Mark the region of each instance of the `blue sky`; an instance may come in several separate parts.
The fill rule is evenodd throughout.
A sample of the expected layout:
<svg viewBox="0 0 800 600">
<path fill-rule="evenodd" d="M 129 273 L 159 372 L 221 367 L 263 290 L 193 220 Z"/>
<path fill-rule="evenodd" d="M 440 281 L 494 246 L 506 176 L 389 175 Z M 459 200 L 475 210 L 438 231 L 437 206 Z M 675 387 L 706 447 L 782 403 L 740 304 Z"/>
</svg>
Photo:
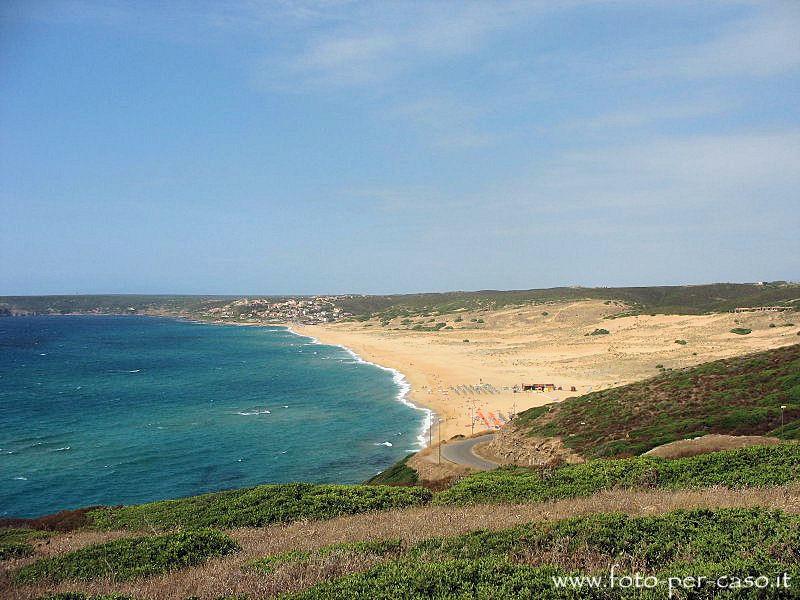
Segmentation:
<svg viewBox="0 0 800 600">
<path fill-rule="evenodd" d="M 800 2 L 589 0 L 510 2 L 370 2 L 326 1 L 158 2 L 6 0 L 0 7 L 0 294 L 87 293 L 368 293 L 545 287 L 559 285 L 641 285 L 800 278 Z"/>
</svg>

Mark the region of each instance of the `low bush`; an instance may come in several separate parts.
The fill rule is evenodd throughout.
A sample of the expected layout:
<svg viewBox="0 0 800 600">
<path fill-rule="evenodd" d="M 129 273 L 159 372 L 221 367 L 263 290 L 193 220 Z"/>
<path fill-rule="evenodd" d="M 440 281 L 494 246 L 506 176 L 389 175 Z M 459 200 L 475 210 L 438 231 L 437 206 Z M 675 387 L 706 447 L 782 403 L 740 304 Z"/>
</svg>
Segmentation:
<svg viewBox="0 0 800 600">
<path fill-rule="evenodd" d="M 227 555 L 239 549 L 237 543 L 220 531 L 209 529 L 201 529 L 154 536 L 120 539 L 101 544 L 91 545 L 69 553 L 39 560 L 18 570 L 13 577 L 17 583 L 30 583 L 43 580 L 55 582 L 66 580 L 89 580 L 105 577 L 120 581 L 161 573 L 201 563 L 210 557 Z"/>
<path fill-rule="evenodd" d="M 468 476 L 455 483 L 451 488 L 437 494 L 433 503 L 458 505 L 495 502 L 522 503 L 587 496 L 605 489 L 642 487 L 676 489 L 709 487 L 718 485 L 730 487 L 781 485 L 800 479 L 800 445 L 788 443 L 775 446 L 755 446 L 671 460 L 647 456 L 625 459 L 597 459 L 581 464 L 564 466 L 551 471 L 514 467 L 507 467 Z"/>
<path fill-rule="evenodd" d="M 276 523 L 286 523 L 303 519 L 314 520 L 327 519 L 342 515 L 412 506 L 429 502 L 431 495 L 430 491 L 417 487 L 403 487 L 352 485 L 320 485 L 304 483 L 267 485 L 131 506 L 96 510 L 90 513 L 94 526 L 101 529 L 162 530 L 177 528 L 212 527 L 226 528 L 247 526 L 256 527 Z"/>
<path fill-rule="evenodd" d="M 365 571 L 320 584 L 291 597 L 304 600 L 373 598 L 436 599 L 475 598 L 507 599 L 518 598 L 624 598 L 659 599 L 667 597 L 669 576 L 702 575 L 712 583 L 722 576 L 743 578 L 753 574 L 768 574 L 773 582 L 776 574 L 788 573 L 790 583 L 800 572 L 796 558 L 800 550 L 800 517 L 766 509 L 721 509 L 716 510 L 681 510 L 657 516 L 632 517 L 619 514 L 602 514 L 550 522 L 538 522 L 498 531 L 478 531 L 452 538 L 439 538 L 422 542 L 400 559 L 382 564 Z M 637 573 L 657 576 L 659 583 L 650 589 L 608 586 L 609 567 L 617 563 L 617 575 Z M 604 584 L 579 588 L 555 583 L 554 577 L 583 576 L 587 573 L 599 577 Z M 680 597 L 719 598 L 721 589 L 710 584 L 680 591 Z M 790 589 L 773 587 L 769 590 L 752 588 L 743 598 L 783 598 L 792 593 Z"/>
<path fill-rule="evenodd" d="M 417 471 L 408 466 L 407 461 L 414 455 L 412 453 L 385 470 L 369 479 L 365 483 L 371 485 L 411 485 L 419 482 L 419 476 Z"/>
<path fill-rule="evenodd" d="M 30 529 L 2 528 L 0 531 L 0 560 L 27 556 L 33 553 L 33 547 L 30 542 L 36 539 L 47 537 L 49 533 Z"/>
<path fill-rule="evenodd" d="M 660 445 L 678 440 L 710 434 L 743 435 L 774 435 L 787 438 L 800 423 L 800 386 L 796 395 L 793 391 L 800 383 L 800 344 L 675 370 L 656 365 L 662 374 L 647 380 L 566 399 L 534 418 L 527 418 L 528 411 L 523 411 L 514 421 L 521 434 L 533 437 L 559 437 L 564 445 L 585 458 L 634 456 Z M 781 433 L 782 416 L 786 434 Z M 782 415 L 781 405 L 787 406 Z"/>
<path fill-rule="evenodd" d="M 741 328 L 737 327 L 730 330 L 730 333 L 732 333 L 740 335 L 745 335 L 749 334 L 753 331 L 752 330 L 748 328 Z"/>
</svg>

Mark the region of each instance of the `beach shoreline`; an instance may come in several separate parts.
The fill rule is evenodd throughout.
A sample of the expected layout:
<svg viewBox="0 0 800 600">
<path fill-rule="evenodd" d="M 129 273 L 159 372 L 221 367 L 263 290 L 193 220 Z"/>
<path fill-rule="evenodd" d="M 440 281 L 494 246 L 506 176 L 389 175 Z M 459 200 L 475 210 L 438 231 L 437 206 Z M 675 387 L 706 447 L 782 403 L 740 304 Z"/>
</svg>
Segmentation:
<svg viewBox="0 0 800 600">
<path fill-rule="evenodd" d="M 546 404 L 560 399 L 558 392 L 535 395 L 538 397 L 524 399 L 521 394 L 505 391 L 489 396 L 464 397 L 460 402 L 451 399 L 453 392 L 447 388 L 456 385 L 457 376 L 446 373 L 447 369 L 437 361 L 429 363 L 424 355 L 414 359 L 408 355 L 402 345 L 392 343 L 377 345 L 374 338 L 360 336 L 339 328 L 336 324 L 318 325 L 293 325 L 286 327 L 296 334 L 315 339 L 320 343 L 341 347 L 364 361 L 382 368 L 401 374 L 408 383 L 409 389 L 406 396 L 410 405 L 429 412 L 429 416 L 423 425 L 424 444 L 419 448 L 435 447 L 438 443 L 459 435 L 468 436 L 491 427 L 493 421 L 484 422 L 478 415 L 482 414 L 488 419 L 497 412 L 501 412 L 506 418 L 517 409 L 517 400 L 522 406 Z M 480 385 L 480 377 L 473 384 Z"/>
<path fill-rule="evenodd" d="M 448 324 L 448 329 L 425 331 L 404 327 L 400 317 L 384 324 L 377 320 L 341 322 L 313 325 L 291 325 L 292 331 L 327 344 L 344 347 L 364 360 L 403 374 L 411 387 L 407 397 L 412 404 L 433 410 L 437 427 L 428 433 L 432 445 L 457 435 L 469 436 L 476 432 L 501 426 L 513 415 L 527 409 L 653 377 L 667 368 L 677 369 L 720 359 L 796 343 L 796 329 L 779 326 L 790 317 L 785 315 L 748 313 L 714 313 L 703 315 L 639 315 L 616 317 L 625 308 L 602 301 L 587 300 L 539 305 L 517 306 L 499 310 L 464 311 L 439 315 L 436 320 Z M 752 327 L 752 335 L 742 336 L 731 332 L 732 327 Z M 544 391 L 521 391 L 523 385 L 547 385 Z"/>
<path fill-rule="evenodd" d="M 280 326 L 296 336 L 312 340 L 312 343 L 339 347 L 352 356 L 354 360 L 363 364 L 367 364 L 392 373 L 394 383 L 399 390 L 395 399 L 405 405 L 415 410 L 423 413 L 422 423 L 416 439 L 419 446 L 416 450 L 420 451 L 429 446 L 430 433 L 434 426 L 436 419 L 436 414 L 434 409 L 420 402 L 412 401 L 410 398 L 412 387 L 405 374 L 398 369 L 368 360 L 346 345 L 322 340 L 315 336 L 301 330 L 307 327 L 312 327 L 296 324 L 286 324 Z"/>
</svg>

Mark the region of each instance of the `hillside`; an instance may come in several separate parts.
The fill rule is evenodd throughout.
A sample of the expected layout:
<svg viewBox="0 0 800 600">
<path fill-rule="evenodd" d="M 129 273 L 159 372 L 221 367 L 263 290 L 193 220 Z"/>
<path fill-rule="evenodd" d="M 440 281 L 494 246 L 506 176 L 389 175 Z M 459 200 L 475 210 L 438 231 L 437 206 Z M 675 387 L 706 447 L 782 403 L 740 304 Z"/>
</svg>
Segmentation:
<svg viewBox="0 0 800 600">
<path fill-rule="evenodd" d="M 677 370 L 666 369 L 659 375 L 644 381 L 568 399 L 560 403 L 530 409 L 519 414 L 502 443 L 509 445 L 525 438 L 558 438 L 566 448 L 584 457 L 634 456 L 665 443 L 710 433 L 744 435 L 769 435 L 785 439 L 800 439 L 800 344 Z"/>
<path fill-rule="evenodd" d="M 333 300 L 335 307 L 357 319 L 375 318 L 385 320 L 400 317 L 441 314 L 461 310 L 495 310 L 513 306 L 592 299 L 613 301 L 626 305 L 631 313 L 694 314 L 729 311 L 739 307 L 782 306 L 795 309 L 800 308 L 800 284 L 782 282 L 760 283 L 719 283 L 689 286 L 599 287 L 565 287 L 508 291 L 492 290 L 386 295 L 345 295 L 317 297 Z M 47 296 L 0 296 L 0 314 L 20 313 L 53 314 L 77 312 L 110 314 L 161 313 L 188 315 L 198 318 L 211 318 L 210 310 L 226 308 L 238 317 L 248 312 L 242 296 L 151 295 L 51 295 Z M 279 303 L 293 297 L 256 294 L 248 297 L 251 302 Z M 294 298 L 318 298 L 295 296 Z"/>
<path fill-rule="evenodd" d="M 496 310 L 511 306 L 592 299 L 616 301 L 628 306 L 632 313 L 693 314 L 728 311 L 741 307 L 779 305 L 800 308 L 800 284 L 773 282 L 768 284 L 736 283 L 720 283 L 689 286 L 604 287 L 600 288 L 574 287 L 504 291 L 492 290 L 376 296 L 352 296 L 342 303 L 343 309 L 358 316 L 386 320 L 398 317 L 443 314 L 459 310 Z"/>
<path fill-rule="evenodd" d="M 521 413 L 508 431 L 529 441 L 555 435 L 569 451 L 589 459 L 582 463 L 534 468 L 508 467 L 462 477 L 440 492 L 415 486 L 417 475 L 403 460 L 372 481 L 402 485 L 322 485 L 299 483 L 260 486 L 132 506 L 92 508 L 49 518 L 0 523 L 0 597 L 15 600 L 178 600 L 345 599 L 560 598 L 668 598 L 766 598 L 796 598 L 786 582 L 800 575 L 800 443 L 800 344 L 677 370 L 666 370 L 650 380 L 593 393 Z M 768 434 L 787 441 L 670 460 L 637 454 L 660 443 L 705 433 Z M 619 577 L 641 574 L 655 582 L 647 589 L 608 587 L 609 567 L 616 563 Z M 728 577 L 744 583 L 741 588 L 720 590 L 717 581 Z M 595 578 L 603 584 L 595 589 L 584 578 Z M 688 576 L 705 578 L 704 582 L 685 583 Z M 786 406 L 781 428 L 780 405 Z"/>
<path fill-rule="evenodd" d="M 749 448 L 673 461 L 648 457 L 622 460 L 599 460 L 545 472 L 518 468 L 467 476 L 449 490 L 435 494 L 415 487 L 341 486 L 298 484 L 267 486 L 133 506 L 93 510 L 81 528 L 64 533 L 26 529 L 0 530 L 0 597 L 16 599 L 102 600 L 121 597 L 148 600 L 299 598 L 498 598 L 569 598 L 594 596 L 559 587 L 552 578 L 580 574 L 603 576 L 609 564 L 619 563 L 619 574 L 642 572 L 662 581 L 643 598 L 666 598 L 668 577 L 678 572 L 742 577 L 754 573 L 798 575 L 796 558 L 800 552 L 800 445 Z M 722 598 L 714 587 L 701 587 L 692 598 Z M 595 596 L 605 598 L 635 597 L 621 588 Z"/>
</svg>

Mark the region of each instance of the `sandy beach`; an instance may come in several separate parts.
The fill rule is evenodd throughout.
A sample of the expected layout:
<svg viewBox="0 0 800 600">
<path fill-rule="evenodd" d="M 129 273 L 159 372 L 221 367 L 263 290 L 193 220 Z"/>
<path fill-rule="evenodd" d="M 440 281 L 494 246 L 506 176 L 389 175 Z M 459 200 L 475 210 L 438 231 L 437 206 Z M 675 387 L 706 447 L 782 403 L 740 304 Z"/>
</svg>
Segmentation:
<svg viewBox="0 0 800 600">
<path fill-rule="evenodd" d="M 524 409 L 592 391 L 648 378 L 659 373 L 659 367 L 676 368 L 799 342 L 796 313 L 726 313 L 707 315 L 643 315 L 609 319 L 605 317 L 621 313 L 624 307 L 599 301 L 587 301 L 517 307 L 494 311 L 462 312 L 436 316 L 436 322 L 446 322 L 450 328 L 434 332 L 408 330 L 397 319 L 384 326 L 377 321 L 291 326 L 298 333 L 315 337 L 323 343 L 346 346 L 365 360 L 402 372 L 411 384 L 410 402 L 432 409 L 441 421 L 441 439 L 484 429 Z M 515 393 L 511 388 L 529 383 L 552 383 L 561 390 Z M 733 328 L 753 329 L 748 336 L 729 332 Z M 605 329 L 610 333 L 590 335 L 597 329 Z M 440 434 L 434 429 L 432 437 L 435 444 Z"/>
</svg>

